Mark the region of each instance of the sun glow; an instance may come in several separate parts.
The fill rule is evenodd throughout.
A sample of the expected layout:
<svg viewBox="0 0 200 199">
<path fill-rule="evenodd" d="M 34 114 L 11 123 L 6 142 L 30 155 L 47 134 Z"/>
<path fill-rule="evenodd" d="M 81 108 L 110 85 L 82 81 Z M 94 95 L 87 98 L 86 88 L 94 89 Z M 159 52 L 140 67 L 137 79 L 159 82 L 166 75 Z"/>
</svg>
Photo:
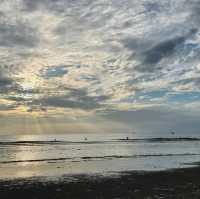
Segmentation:
<svg viewBox="0 0 200 199">
<path fill-rule="evenodd" d="M 35 84 L 32 82 L 23 82 L 21 86 L 22 86 L 23 90 L 26 91 L 34 89 Z"/>
</svg>

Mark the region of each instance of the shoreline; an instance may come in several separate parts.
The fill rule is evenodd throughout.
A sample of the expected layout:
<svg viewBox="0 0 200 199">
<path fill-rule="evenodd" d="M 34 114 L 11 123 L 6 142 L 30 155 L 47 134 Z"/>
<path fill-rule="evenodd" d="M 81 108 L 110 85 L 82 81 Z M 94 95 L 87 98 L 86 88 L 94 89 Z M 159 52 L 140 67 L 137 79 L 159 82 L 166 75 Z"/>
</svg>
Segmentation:
<svg viewBox="0 0 200 199">
<path fill-rule="evenodd" d="M 146 198 L 150 199 L 153 198 L 193 198 L 191 199 L 200 198 L 200 180 L 198 174 L 200 171 L 200 166 L 196 167 L 179 169 L 174 169 L 162 171 L 143 171 L 123 172 L 116 175 L 106 176 L 100 174 L 94 175 L 67 175 L 54 181 L 45 179 L 41 177 L 7 180 L 0 180 L 0 199 L 11 199 L 13 198 L 28 199 L 59 199 L 63 198 L 76 199 L 81 198 L 86 199 L 103 198 L 101 199 L 114 198 L 137 198 L 135 199 Z"/>
</svg>

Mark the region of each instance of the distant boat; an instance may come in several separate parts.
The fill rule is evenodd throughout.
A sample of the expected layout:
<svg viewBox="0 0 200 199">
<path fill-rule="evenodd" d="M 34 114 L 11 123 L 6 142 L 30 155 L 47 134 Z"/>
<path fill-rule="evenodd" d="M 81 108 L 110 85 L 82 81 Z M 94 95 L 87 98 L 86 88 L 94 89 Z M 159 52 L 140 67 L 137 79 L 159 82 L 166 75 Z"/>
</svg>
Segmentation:
<svg viewBox="0 0 200 199">
<path fill-rule="evenodd" d="M 129 140 L 129 137 L 126 137 L 126 140 Z"/>
<path fill-rule="evenodd" d="M 85 136 L 84 140 L 87 141 L 88 140 Z"/>
</svg>

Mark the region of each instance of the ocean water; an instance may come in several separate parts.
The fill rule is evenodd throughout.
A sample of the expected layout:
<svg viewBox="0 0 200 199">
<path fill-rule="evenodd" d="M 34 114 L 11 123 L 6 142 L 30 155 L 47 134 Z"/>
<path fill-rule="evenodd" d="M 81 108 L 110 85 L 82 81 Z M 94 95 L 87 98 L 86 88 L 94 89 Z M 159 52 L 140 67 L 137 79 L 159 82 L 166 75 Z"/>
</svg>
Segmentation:
<svg viewBox="0 0 200 199">
<path fill-rule="evenodd" d="M 200 162 L 200 137 L 196 136 L 184 137 L 173 135 L 169 135 L 168 137 L 138 136 L 134 134 L 89 134 L 87 135 L 79 134 L 73 135 L 32 135 L 2 136 L 0 139 L 0 179 L 13 178 L 23 178 L 36 176 L 57 177 L 64 175 L 83 174 L 94 174 L 98 173 L 107 175 L 127 171 L 147 171 L 180 168 L 194 166 L 193 162 Z"/>
</svg>

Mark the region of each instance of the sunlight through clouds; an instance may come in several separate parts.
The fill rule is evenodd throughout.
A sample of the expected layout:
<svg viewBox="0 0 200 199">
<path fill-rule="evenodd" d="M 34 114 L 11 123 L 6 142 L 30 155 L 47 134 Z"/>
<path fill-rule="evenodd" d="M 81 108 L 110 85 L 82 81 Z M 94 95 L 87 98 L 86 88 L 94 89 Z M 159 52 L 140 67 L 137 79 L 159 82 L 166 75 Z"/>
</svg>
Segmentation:
<svg viewBox="0 0 200 199">
<path fill-rule="evenodd" d="M 59 0 L 55 1 L 49 0 L 5 0 L 0 2 L 0 109 L 0 114 L 4 117 L 28 117 L 29 124 L 33 120 L 38 132 L 42 131 L 39 126 L 41 120 L 45 119 L 45 125 L 56 126 L 50 123 L 52 118 L 57 121 L 65 117 L 67 121 L 58 131 L 63 132 L 66 125 L 70 124 L 73 129 L 80 128 L 75 124 L 84 123 L 85 119 L 98 118 L 116 124 L 116 120 L 125 129 L 136 126 L 134 119 L 127 124 L 126 117 L 134 117 L 138 114 L 142 115 L 141 120 L 136 123 L 149 123 L 146 113 L 150 111 L 158 125 L 155 129 L 150 125 L 151 130 L 157 130 L 164 119 L 159 116 L 169 112 L 172 117 L 178 116 L 184 122 L 190 116 L 186 114 L 182 115 L 180 113 L 189 107 L 194 111 L 200 96 L 200 76 L 199 57 L 200 47 L 199 24 L 199 1 L 193 0 L 189 3 L 185 0 L 172 1 L 146 0 L 137 1 L 133 0 L 99 0 L 95 1 L 89 0 L 71 1 Z M 138 124 L 138 130 L 142 130 L 143 126 Z M 98 119 L 94 123 L 101 126 Z M 109 124 L 105 122 L 105 128 L 109 128 Z M 109 131 L 117 131 L 113 126 Z M 175 109 L 178 103 L 179 110 Z M 192 97 L 187 97 L 188 92 Z M 90 125 L 93 130 L 92 121 Z M 176 124 L 178 129 L 180 124 Z M 5 129 L 3 133 L 9 130 Z"/>
</svg>

